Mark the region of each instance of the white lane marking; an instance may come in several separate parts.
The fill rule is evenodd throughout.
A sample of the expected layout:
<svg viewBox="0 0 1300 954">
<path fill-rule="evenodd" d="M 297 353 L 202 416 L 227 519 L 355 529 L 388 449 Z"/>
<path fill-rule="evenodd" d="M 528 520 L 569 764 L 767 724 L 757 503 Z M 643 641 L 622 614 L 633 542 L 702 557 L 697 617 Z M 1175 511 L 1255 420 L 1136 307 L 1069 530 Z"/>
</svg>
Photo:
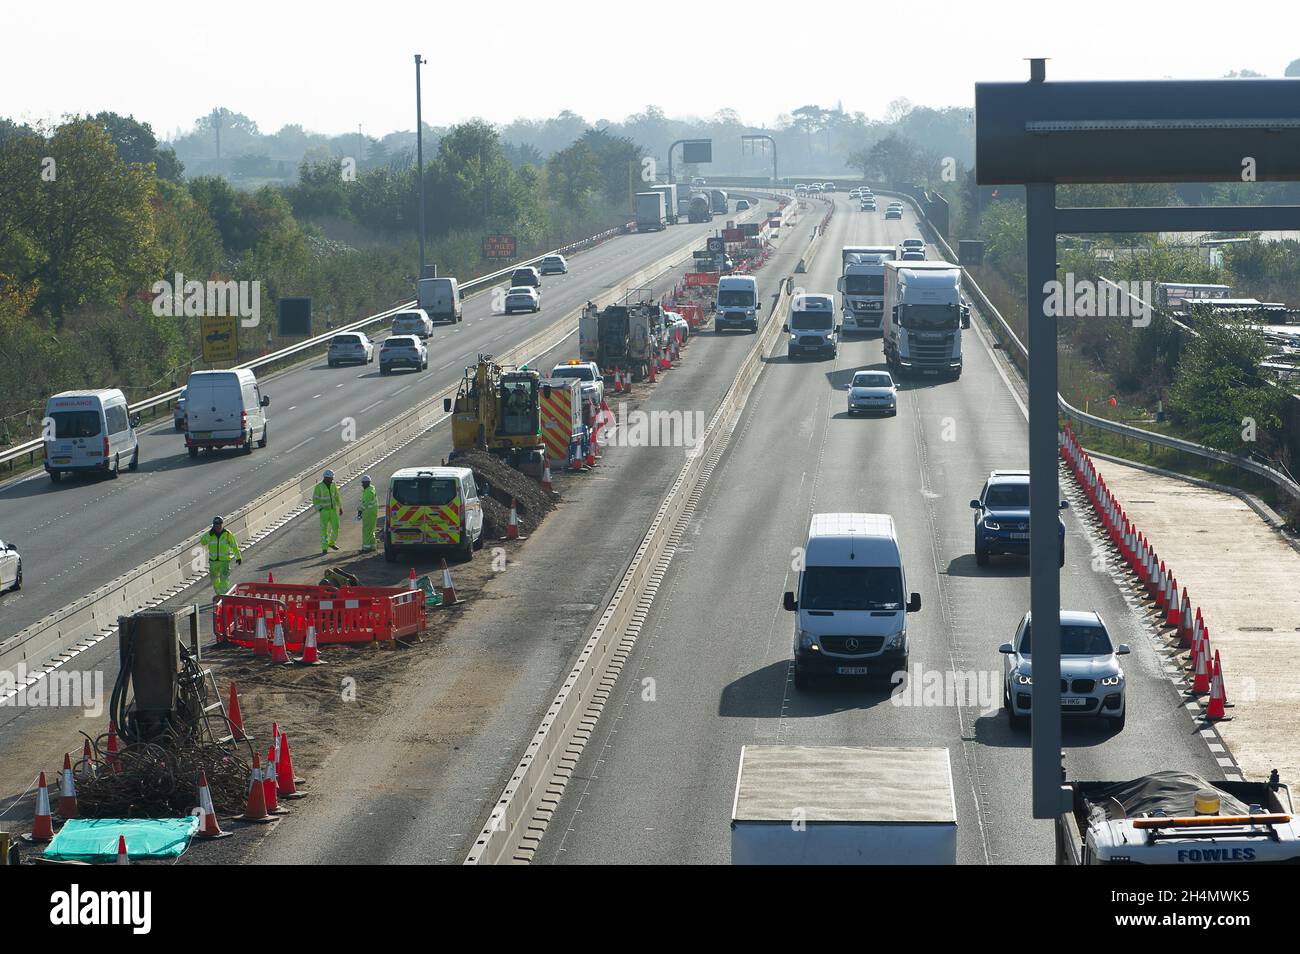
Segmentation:
<svg viewBox="0 0 1300 954">
<path fill-rule="evenodd" d="M 314 399 L 318 399 L 323 395 L 319 394 L 315 394 L 317 395 L 313 395 L 313 401 Z"/>
<path fill-rule="evenodd" d="M 383 403 L 382 399 L 379 401 L 377 401 L 369 405 L 357 412 L 359 414 L 363 414 L 372 409 L 378 406 Z"/>
<path fill-rule="evenodd" d="M 297 406 L 296 405 L 294 406 L 290 406 L 287 410 L 287 411 L 291 411 L 295 410 Z"/>
<path fill-rule="evenodd" d="M 314 437 L 310 437 L 283 452 L 286 454 L 290 454 L 316 439 Z"/>
<path fill-rule="evenodd" d="M 393 397 L 401 393 L 410 388 L 413 385 L 409 385 L 402 387 L 393 392 Z"/>
<path fill-rule="evenodd" d="M 344 385 L 344 383 L 340 383 L 335 385 L 336 388 L 342 388 Z"/>
</svg>

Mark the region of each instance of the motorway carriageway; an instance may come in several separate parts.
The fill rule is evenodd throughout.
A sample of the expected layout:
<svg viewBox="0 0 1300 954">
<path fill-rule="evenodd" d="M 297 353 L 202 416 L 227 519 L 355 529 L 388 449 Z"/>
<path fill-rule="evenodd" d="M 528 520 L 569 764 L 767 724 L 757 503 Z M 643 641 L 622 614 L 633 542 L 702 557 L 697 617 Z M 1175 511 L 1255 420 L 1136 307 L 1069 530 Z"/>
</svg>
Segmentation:
<svg viewBox="0 0 1300 954">
<path fill-rule="evenodd" d="M 139 472 L 124 472 L 117 480 L 74 477 L 54 486 L 43 471 L 0 487 L 0 538 L 17 545 L 24 559 L 24 590 L 0 598 L 0 640 L 11 635 L 208 527 L 214 515 L 228 514 L 338 450 L 343 445 L 343 418 L 353 418 L 358 438 L 435 392 L 455 383 L 480 352 L 500 353 L 697 235 L 701 242 L 721 221 L 710 224 L 680 224 L 655 233 L 617 237 L 569 259 L 569 274 L 543 277 L 543 309 L 535 315 L 493 315 L 490 290 L 465 300 L 463 321 L 457 325 L 438 325 L 429 341 L 429 370 L 380 376 L 377 364 L 330 369 L 323 355 L 263 380 L 262 392 L 270 397 L 268 447 L 244 456 L 232 448 L 189 459 L 182 434 L 174 431 L 169 420 L 142 433 Z M 370 333 L 381 341 L 388 329 L 377 322 Z"/>
<path fill-rule="evenodd" d="M 991 469 L 1026 466 L 1027 427 L 1022 405 L 998 371 L 986 330 L 964 331 L 965 370 L 958 382 L 919 379 L 902 384 L 897 418 L 849 419 L 843 387 L 857 368 L 884 368 L 880 338 L 850 337 L 835 360 L 789 362 L 780 337 L 696 510 L 609 703 L 544 836 L 535 862 L 610 863 L 726 863 L 729 859 L 729 818 L 742 744 L 944 746 L 950 751 L 959 816 L 959 860 L 963 863 L 1053 863 L 1052 822 L 1031 819 L 1029 734 L 1011 730 L 1001 709 L 1001 643 L 1009 640 L 1030 599 L 1027 561 L 995 557 L 987 569 L 974 564 L 971 500 Z M 791 667 L 794 615 L 781 609 L 782 592 L 794 588 L 793 551 L 803 545 L 811 513 L 828 511 L 886 512 L 895 518 L 911 590 L 921 593 L 924 609 L 908 618 L 912 669 L 985 673 L 993 697 L 988 705 L 894 705 L 888 684 L 819 683 L 807 691 L 794 691 Z M 1066 512 L 1066 563 L 1061 577 L 1062 607 L 1100 611 L 1115 640 L 1133 646 L 1126 658 L 1128 726 L 1118 734 L 1101 722 L 1066 723 L 1065 765 L 1071 778 L 1125 780 L 1156 769 L 1183 768 L 1215 780 L 1223 776 L 1157 657 L 1150 634 L 1108 571 L 1093 570 L 1094 542 L 1071 511 Z M 833 292 L 844 244 L 891 244 L 922 234 L 909 207 L 901 223 L 858 211 L 840 198 L 828 235 L 802 285 L 810 291 Z"/>
<path fill-rule="evenodd" d="M 561 480 L 562 504 L 447 633 L 435 614 L 433 646 L 403 656 L 401 670 L 379 682 L 359 679 L 357 693 L 386 700 L 381 715 L 358 714 L 356 731 L 321 743 L 339 745 L 337 756 L 310 778 L 311 804 L 275 826 L 274 832 L 234 838 L 186 856 L 187 863 L 214 860 L 368 862 L 460 861 L 486 818 L 486 807 L 495 798 L 617 583 L 684 458 L 682 448 L 612 448 L 594 473 Z M 0 795 L 1 811 L 41 768 L 52 771 L 78 731 L 102 733 L 106 716 L 83 718 L 79 710 L 0 708 L 0 777 L 9 781 Z M 234 579 L 264 579 L 269 570 L 281 582 L 315 582 L 326 567 L 357 559 L 358 531 L 351 519 L 359 487 L 354 479 L 343 488 L 345 510 L 339 552 L 320 557 L 317 522 L 311 514 L 296 519 L 248 551 Z M 734 332 L 720 338 L 708 333 L 692 341 L 685 362 L 659 380 L 647 406 L 713 413 L 753 338 Z M 439 425 L 369 471 L 381 489 L 397 468 L 436 463 L 451 450 L 450 428 Z M 758 278 L 766 296 L 792 270 L 823 207 L 816 203 L 798 228 L 781 233 L 779 253 Z M 103 671 L 106 690 L 116 678 L 116 640 L 107 640 L 65 664 L 66 671 Z M 290 692 L 270 706 L 290 736 L 302 740 L 305 729 Z M 200 602 L 202 633 L 211 633 L 205 605 L 212 593 L 205 581 L 175 597 L 174 604 Z M 645 261 L 639 257 L 574 295 L 575 306 Z M 533 365 L 544 368 L 576 354 L 576 332 Z M 436 569 L 437 555 L 413 559 L 419 574 Z M 683 268 L 656 284 L 656 294 L 673 287 Z M 614 244 L 662 238 L 652 235 L 617 240 Z M 474 560 L 491 559 L 491 543 Z M 394 576 L 405 574 L 406 560 L 394 567 Z M 15 818 L 28 815 L 26 807 L 13 809 Z M 322 825 L 336 834 L 322 840 Z M 350 673 L 336 661 L 340 678 Z"/>
</svg>

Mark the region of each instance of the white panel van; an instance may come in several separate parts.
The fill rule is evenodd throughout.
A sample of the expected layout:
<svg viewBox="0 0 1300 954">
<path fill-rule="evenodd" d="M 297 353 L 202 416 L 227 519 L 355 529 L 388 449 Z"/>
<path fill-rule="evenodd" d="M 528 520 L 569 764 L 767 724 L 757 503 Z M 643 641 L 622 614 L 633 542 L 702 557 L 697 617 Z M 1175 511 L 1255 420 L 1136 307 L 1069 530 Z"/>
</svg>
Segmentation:
<svg viewBox="0 0 1300 954">
<path fill-rule="evenodd" d="M 123 466 L 134 472 L 139 465 L 139 444 L 135 430 L 141 418 L 131 414 L 124 393 L 116 388 L 88 391 L 69 391 L 54 395 L 47 402 L 43 430 L 45 460 L 44 466 L 52 481 L 58 482 L 63 474 L 79 471 L 105 473 L 115 478 Z"/>
<path fill-rule="evenodd" d="M 266 411 L 271 399 L 262 395 L 254 374 L 249 368 L 193 372 L 189 377 L 186 386 L 186 424 L 185 441 L 189 456 L 197 458 L 200 448 L 239 446 L 245 454 L 251 454 L 254 442 L 264 449 L 268 442 L 268 419 Z"/>
</svg>

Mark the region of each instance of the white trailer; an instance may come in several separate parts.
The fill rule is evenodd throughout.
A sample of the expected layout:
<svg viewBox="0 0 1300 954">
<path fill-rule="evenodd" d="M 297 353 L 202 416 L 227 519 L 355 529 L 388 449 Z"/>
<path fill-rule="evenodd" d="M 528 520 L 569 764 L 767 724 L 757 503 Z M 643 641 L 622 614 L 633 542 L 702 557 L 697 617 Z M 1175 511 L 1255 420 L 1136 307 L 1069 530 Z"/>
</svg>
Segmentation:
<svg viewBox="0 0 1300 954">
<path fill-rule="evenodd" d="M 667 213 L 665 203 L 665 193 L 658 191 L 636 193 L 636 225 L 638 232 L 665 229 L 667 222 Z"/>
<path fill-rule="evenodd" d="M 935 747 L 749 745 L 742 748 L 731 822 L 731 858 L 733 864 L 955 864 L 957 852 L 956 808 L 948 749 Z"/>
</svg>

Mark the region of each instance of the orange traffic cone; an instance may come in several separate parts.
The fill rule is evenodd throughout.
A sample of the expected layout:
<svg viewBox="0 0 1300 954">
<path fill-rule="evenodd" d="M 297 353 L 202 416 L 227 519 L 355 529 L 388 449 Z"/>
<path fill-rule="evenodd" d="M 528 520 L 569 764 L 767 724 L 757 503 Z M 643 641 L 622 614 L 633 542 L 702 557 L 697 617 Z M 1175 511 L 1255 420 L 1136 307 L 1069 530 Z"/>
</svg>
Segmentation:
<svg viewBox="0 0 1300 954">
<path fill-rule="evenodd" d="M 268 813 L 274 815 L 281 815 L 289 813 L 289 808 L 279 805 L 277 792 L 278 788 L 274 746 L 268 749 L 263 776 L 264 799 Z"/>
<path fill-rule="evenodd" d="M 279 741 L 276 768 L 277 796 L 281 799 L 296 799 L 305 797 L 305 793 L 297 790 L 296 783 L 304 780 L 295 776 L 286 734 L 282 733 L 278 737 Z"/>
<path fill-rule="evenodd" d="M 230 725 L 234 742 L 251 740 L 252 736 L 247 735 L 244 730 L 243 722 L 235 683 L 231 681 L 230 686 L 229 703 L 227 709 L 227 719 Z"/>
<path fill-rule="evenodd" d="M 290 661 L 287 651 L 282 625 L 277 623 L 274 628 L 274 640 L 271 653 L 271 664 L 288 664 Z"/>
<path fill-rule="evenodd" d="M 267 638 L 266 621 L 264 617 L 258 617 L 255 622 L 254 657 L 264 657 L 270 654 L 269 644 Z"/>
<path fill-rule="evenodd" d="M 198 780 L 198 810 L 201 818 L 199 830 L 195 833 L 195 837 L 210 840 L 227 837 L 232 833 L 226 832 L 221 829 L 215 812 L 205 772 L 201 768 Z"/>
<path fill-rule="evenodd" d="M 267 812 L 265 797 L 265 788 L 258 754 L 254 751 L 246 811 L 237 820 L 256 823 L 267 823 L 274 820 Z"/>
<path fill-rule="evenodd" d="M 623 390 L 622 383 L 622 375 L 620 369 L 616 369 L 612 372 L 613 386 L 613 393 L 617 394 L 621 394 Z"/>
<path fill-rule="evenodd" d="M 1180 642 L 1184 645 L 1190 645 L 1193 628 L 1193 621 L 1189 596 L 1185 586 L 1182 591 L 1182 597 L 1179 614 L 1179 634 Z"/>
<path fill-rule="evenodd" d="M 416 579 L 413 566 L 409 570 L 407 586 L 407 590 L 414 590 L 417 588 Z"/>
<path fill-rule="evenodd" d="M 648 363 L 648 379 L 651 384 L 656 383 L 657 378 L 656 373 L 655 361 L 652 358 Z"/>
<path fill-rule="evenodd" d="M 1180 623 L 1181 619 L 1181 605 L 1178 596 L 1179 590 L 1176 579 L 1171 576 L 1170 594 L 1165 617 L 1166 624 L 1177 627 Z"/>
<path fill-rule="evenodd" d="M 548 494 L 553 493 L 554 491 L 549 463 L 545 463 L 544 468 L 543 475 L 541 483 L 541 487 L 544 492 Z"/>
<path fill-rule="evenodd" d="M 59 814 L 64 820 L 78 818 L 78 808 L 75 785 L 69 752 L 65 754 L 65 759 L 62 772 L 59 803 Z"/>
<path fill-rule="evenodd" d="M 83 742 L 83 750 L 82 757 L 78 765 L 79 773 L 83 781 L 93 780 L 96 776 L 96 765 L 89 740 L 87 737 Z"/>
<path fill-rule="evenodd" d="M 441 594 L 444 606 L 455 605 L 458 601 L 454 588 L 450 571 L 444 558 L 441 562 L 442 579 Z"/>
<path fill-rule="evenodd" d="M 1194 694 L 1203 694 L 1209 691 L 1211 687 L 1210 669 L 1208 660 L 1209 650 L 1208 636 L 1203 636 L 1194 663 L 1194 674 L 1192 690 Z"/>
<path fill-rule="evenodd" d="M 106 762 L 110 772 L 115 774 L 121 771 L 121 767 L 115 722 L 110 721 L 106 746 L 107 757 Z"/>
<path fill-rule="evenodd" d="M 324 665 L 323 661 L 319 657 L 315 625 L 308 625 L 304 641 L 303 654 L 297 662 L 302 665 Z"/>
<path fill-rule="evenodd" d="M 519 538 L 519 531 L 516 499 L 512 497 L 510 512 L 506 532 L 506 538 L 510 540 L 515 540 Z"/>
<path fill-rule="evenodd" d="M 23 836 L 24 840 L 34 843 L 44 843 L 50 841 L 54 835 L 49 794 L 45 773 L 41 771 L 39 775 L 36 806 L 31 831 Z"/>
<path fill-rule="evenodd" d="M 1206 718 L 1216 720 L 1226 718 L 1226 695 L 1218 649 L 1214 651 L 1213 670 L 1211 678 L 1210 695 L 1206 711 Z"/>
<path fill-rule="evenodd" d="M 268 575 L 267 582 L 269 584 L 274 584 L 273 572 L 268 571 Z"/>
<path fill-rule="evenodd" d="M 124 835 L 119 834 L 118 849 L 116 863 L 118 865 L 125 865 L 129 864 L 129 857 L 125 841 Z"/>
</svg>

